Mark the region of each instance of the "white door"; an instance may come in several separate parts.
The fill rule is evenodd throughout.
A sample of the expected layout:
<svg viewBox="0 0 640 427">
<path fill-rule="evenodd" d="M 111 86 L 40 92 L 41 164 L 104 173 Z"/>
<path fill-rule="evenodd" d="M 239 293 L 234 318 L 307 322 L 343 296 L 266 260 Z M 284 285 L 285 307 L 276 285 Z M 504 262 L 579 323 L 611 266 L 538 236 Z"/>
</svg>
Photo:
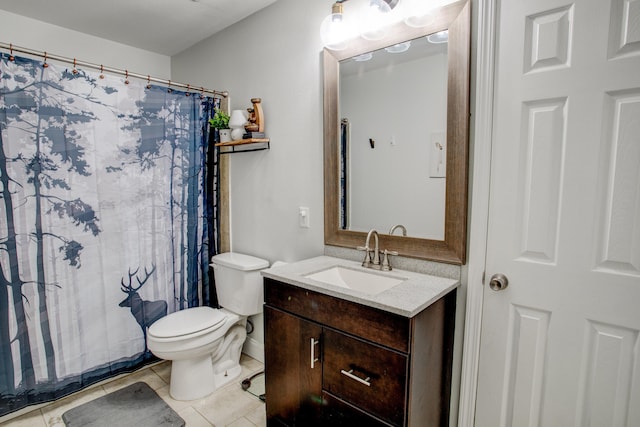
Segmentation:
<svg viewBox="0 0 640 427">
<path fill-rule="evenodd" d="M 574 426 L 640 426 L 640 0 L 504 0 L 498 2 L 498 27 L 488 237 L 480 356 L 475 427 Z M 504 290 L 494 291 L 488 286 L 492 275 L 502 272 L 510 281 Z"/>
</svg>

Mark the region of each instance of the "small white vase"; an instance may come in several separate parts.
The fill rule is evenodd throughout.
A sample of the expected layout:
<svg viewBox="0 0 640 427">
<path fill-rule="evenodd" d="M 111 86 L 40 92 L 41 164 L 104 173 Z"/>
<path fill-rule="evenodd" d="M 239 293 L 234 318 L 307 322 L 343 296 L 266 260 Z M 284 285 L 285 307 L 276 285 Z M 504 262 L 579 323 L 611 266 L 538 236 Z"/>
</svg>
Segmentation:
<svg viewBox="0 0 640 427">
<path fill-rule="evenodd" d="M 231 129 L 219 129 L 219 132 L 220 142 L 229 142 L 232 140 L 231 137 Z"/>
<path fill-rule="evenodd" d="M 235 141 L 242 139 L 244 132 L 244 128 L 242 127 L 236 127 L 231 130 L 231 139 Z"/>
</svg>

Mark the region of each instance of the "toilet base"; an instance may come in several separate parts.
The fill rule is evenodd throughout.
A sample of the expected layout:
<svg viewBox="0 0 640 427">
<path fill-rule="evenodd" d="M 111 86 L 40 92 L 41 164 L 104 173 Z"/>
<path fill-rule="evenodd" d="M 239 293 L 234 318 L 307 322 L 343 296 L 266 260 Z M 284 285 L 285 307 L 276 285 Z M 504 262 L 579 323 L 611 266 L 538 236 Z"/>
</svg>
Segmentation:
<svg viewBox="0 0 640 427">
<path fill-rule="evenodd" d="M 183 360 L 174 360 L 171 367 L 170 394 L 173 399 L 181 401 L 186 401 L 199 399 L 207 396 L 219 388 L 238 378 L 240 376 L 242 368 L 238 363 L 228 360 L 214 367 L 210 356 L 208 354 L 200 358 Z"/>
<path fill-rule="evenodd" d="M 214 378 L 215 387 L 216 389 L 221 387 L 236 379 L 240 376 L 241 372 L 241 367 L 238 363 L 234 363 L 232 360 L 228 360 L 215 367 Z"/>
<path fill-rule="evenodd" d="M 196 358 L 177 360 L 173 360 L 171 367 L 170 394 L 173 399 L 183 401 L 194 400 L 202 398 L 212 393 L 217 388 L 214 379 L 213 365 L 211 360 L 211 356 L 208 353 Z"/>
</svg>

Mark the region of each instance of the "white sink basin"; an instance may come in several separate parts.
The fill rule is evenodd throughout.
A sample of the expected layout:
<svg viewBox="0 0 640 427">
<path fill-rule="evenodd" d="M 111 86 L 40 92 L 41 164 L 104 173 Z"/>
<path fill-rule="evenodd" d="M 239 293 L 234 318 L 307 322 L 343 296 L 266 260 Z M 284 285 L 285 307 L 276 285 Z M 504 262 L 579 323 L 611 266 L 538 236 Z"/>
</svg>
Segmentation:
<svg viewBox="0 0 640 427">
<path fill-rule="evenodd" d="M 408 279 L 400 277 L 395 277 L 362 271 L 340 266 L 335 266 L 324 270 L 304 276 L 307 278 L 328 284 L 354 290 L 373 295 L 380 293 L 401 283 Z"/>
</svg>

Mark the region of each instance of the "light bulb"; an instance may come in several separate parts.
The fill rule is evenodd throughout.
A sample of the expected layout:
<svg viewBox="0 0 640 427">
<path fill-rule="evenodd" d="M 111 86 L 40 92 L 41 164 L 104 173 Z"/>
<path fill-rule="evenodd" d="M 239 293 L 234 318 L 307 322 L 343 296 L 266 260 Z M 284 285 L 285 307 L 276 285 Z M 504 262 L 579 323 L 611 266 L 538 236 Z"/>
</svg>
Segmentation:
<svg viewBox="0 0 640 427">
<path fill-rule="evenodd" d="M 332 8 L 332 13 L 329 15 L 322 21 L 320 29 L 320 34 L 323 45 L 327 48 L 333 50 L 344 50 L 347 46 L 347 41 L 353 37 L 354 31 L 347 17 L 344 16 L 343 11 L 343 7 L 341 3 L 335 2 Z"/>
<path fill-rule="evenodd" d="M 360 25 L 359 28 L 360 34 L 364 39 L 374 41 L 381 40 L 387 35 L 389 26 L 398 20 L 397 14 L 394 9 L 400 0 L 370 0 L 369 7 L 363 12 L 359 18 Z"/>
<path fill-rule="evenodd" d="M 375 10 L 380 13 L 387 13 L 394 9 L 399 2 L 399 0 L 370 0 L 370 8 Z"/>
<path fill-rule="evenodd" d="M 432 13 L 433 9 L 439 4 L 446 0 L 431 1 L 427 2 L 420 0 L 407 0 L 403 1 L 404 19 L 405 24 L 414 28 L 420 28 L 431 24 L 434 20 Z"/>
<path fill-rule="evenodd" d="M 387 33 L 386 28 L 389 24 L 387 21 L 387 15 L 381 13 L 377 7 L 371 6 L 373 7 L 367 9 L 359 19 L 359 30 L 360 34 L 364 39 L 374 41 L 380 40 L 385 37 Z"/>
</svg>

